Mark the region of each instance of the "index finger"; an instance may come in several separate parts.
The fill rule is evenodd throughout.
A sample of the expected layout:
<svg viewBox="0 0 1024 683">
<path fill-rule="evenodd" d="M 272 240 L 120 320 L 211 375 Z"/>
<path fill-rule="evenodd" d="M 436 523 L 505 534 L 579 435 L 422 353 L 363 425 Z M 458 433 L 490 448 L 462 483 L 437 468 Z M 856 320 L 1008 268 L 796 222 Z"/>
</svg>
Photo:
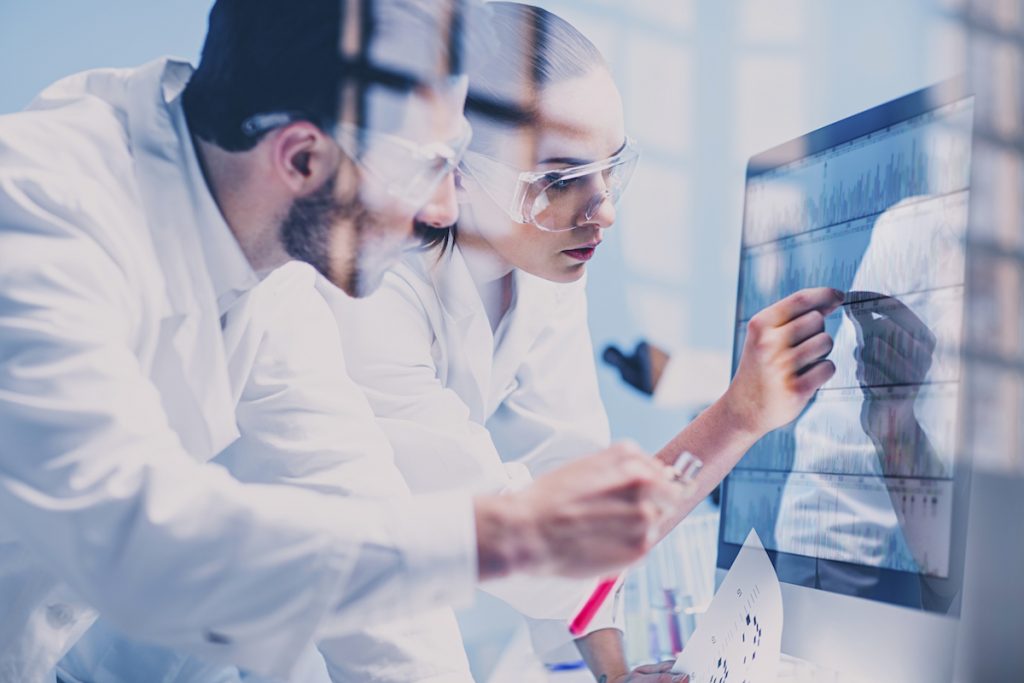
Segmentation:
<svg viewBox="0 0 1024 683">
<path fill-rule="evenodd" d="M 844 294 L 838 290 L 827 287 L 803 289 L 790 295 L 762 310 L 759 314 L 768 326 L 777 327 L 785 324 L 799 317 L 812 310 L 819 310 L 826 316 L 836 309 L 844 300 Z"/>
</svg>

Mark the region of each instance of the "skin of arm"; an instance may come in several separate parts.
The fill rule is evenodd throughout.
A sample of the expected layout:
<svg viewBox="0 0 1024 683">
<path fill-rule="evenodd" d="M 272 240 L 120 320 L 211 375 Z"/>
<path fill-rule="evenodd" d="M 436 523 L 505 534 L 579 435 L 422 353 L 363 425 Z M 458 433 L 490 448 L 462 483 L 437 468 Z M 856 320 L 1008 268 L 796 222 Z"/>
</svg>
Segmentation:
<svg viewBox="0 0 1024 683">
<path fill-rule="evenodd" d="M 576 640 L 576 645 L 588 667 L 599 681 L 602 675 L 613 681 L 629 672 L 624 656 L 624 650 L 623 633 L 617 629 L 600 629 Z"/>
<path fill-rule="evenodd" d="M 814 288 L 800 291 L 761 311 L 751 319 L 739 366 L 732 382 L 723 396 L 695 419 L 657 453 L 657 458 L 669 466 L 685 451 L 696 454 L 705 464 L 696 480 L 697 490 L 674 514 L 672 523 L 664 529 L 666 533 L 683 518 L 721 482 L 751 446 L 767 433 L 795 419 L 817 391 L 835 372 L 835 364 L 823 358 L 832 350 L 832 339 L 824 330 L 825 317 L 843 302 L 843 294 L 829 288 Z"/>
<path fill-rule="evenodd" d="M 670 673 L 674 660 L 640 666 L 630 672 L 621 656 L 623 649 L 623 633 L 616 629 L 600 629 L 576 641 L 585 661 L 599 683 L 687 683 L 688 679 L 687 675 Z"/>
</svg>

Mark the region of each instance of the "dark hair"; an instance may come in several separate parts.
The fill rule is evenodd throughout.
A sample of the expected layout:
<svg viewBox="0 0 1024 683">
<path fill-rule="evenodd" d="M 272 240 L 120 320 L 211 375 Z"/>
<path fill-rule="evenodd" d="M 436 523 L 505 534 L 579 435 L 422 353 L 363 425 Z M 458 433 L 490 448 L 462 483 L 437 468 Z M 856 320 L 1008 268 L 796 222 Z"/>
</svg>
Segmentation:
<svg viewBox="0 0 1024 683">
<path fill-rule="evenodd" d="M 441 256 L 456 243 L 458 227 L 457 224 L 448 227 L 436 228 L 416 220 L 414 223 L 414 234 L 420 241 L 420 248 L 425 251 L 439 247 Z"/>
<path fill-rule="evenodd" d="M 460 72 L 465 39 L 474 33 L 467 28 L 469 14 L 477 0 L 455 0 L 426 4 L 419 0 L 216 0 L 209 14 L 209 25 L 199 64 L 183 93 L 183 105 L 191 132 L 229 151 L 244 151 L 256 145 L 261 135 L 243 133 L 243 123 L 255 114 L 285 112 L 328 130 L 337 122 L 344 84 L 357 82 L 357 116 L 364 121 L 365 90 L 372 86 L 407 92 L 441 74 L 435 70 L 446 63 L 449 73 Z M 360 24 L 358 54 L 343 56 L 340 50 L 344 9 L 352 9 Z"/>
<path fill-rule="evenodd" d="M 546 85 L 585 75 L 595 68 L 608 66 L 599 50 L 586 36 L 564 19 L 543 8 L 519 2 L 487 2 L 490 29 L 497 46 L 485 58 L 473 60 L 465 66 L 471 86 L 465 109 L 475 131 L 470 149 L 486 154 L 493 154 L 492 141 L 495 135 L 507 134 L 510 130 L 536 124 L 539 94 Z M 415 233 L 425 250 L 441 247 L 441 253 L 456 243 L 458 226 L 438 229 L 416 222 Z"/>
<path fill-rule="evenodd" d="M 341 24 L 341 3 L 337 0 L 305 0 L 293 3 L 280 0 L 217 0 L 209 14 L 209 26 L 199 65 L 183 92 L 183 104 L 190 129 L 194 134 L 229 151 L 242 151 L 254 146 L 259 138 L 243 134 L 242 125 L 247 118 L 259 113 L 286 111 L 299 113 L 315 124 L 325 128 L 331 126 L 337 117 L 339 89 L 339 36 Z"/>
</svg>

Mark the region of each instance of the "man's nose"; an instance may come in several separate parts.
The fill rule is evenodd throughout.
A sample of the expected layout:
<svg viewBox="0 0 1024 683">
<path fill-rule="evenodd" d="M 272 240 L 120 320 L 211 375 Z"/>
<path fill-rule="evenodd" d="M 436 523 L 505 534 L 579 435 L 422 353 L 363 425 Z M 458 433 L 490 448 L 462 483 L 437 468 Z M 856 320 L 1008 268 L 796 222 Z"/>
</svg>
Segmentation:
<svg viewBox="0 0 1024 683">
<path fill-rule="evenodd" d="M 440 183 L 428 202 L 417 214 L 416 218 L 420 222 L 435 228 L 444 228 L 455 224 L 459 216 L 459 210 L 453 173 L 449 173 Z"/>
</svg>

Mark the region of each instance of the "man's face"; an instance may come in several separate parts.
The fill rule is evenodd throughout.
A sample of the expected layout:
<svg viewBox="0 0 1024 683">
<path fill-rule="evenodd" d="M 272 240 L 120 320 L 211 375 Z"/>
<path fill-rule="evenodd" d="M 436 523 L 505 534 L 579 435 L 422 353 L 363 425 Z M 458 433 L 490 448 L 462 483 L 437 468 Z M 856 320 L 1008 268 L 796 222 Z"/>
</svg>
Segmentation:
<svg viewBox="0 0 1024 683">
<path fill-rule="evenodd" d="M 398 96 L 384 91 L 367 98 L 365 131 L 356 159 L 344 152 L 335 173 L 313 194 L 295 200 L 281 224 L 281 242 L 291 257 L 308 262 L 349 295 L 360 297 L 374 292 L 389 268 L 393 267 L 406 249 L 414 245 L 412 238 L 415 221 L 439 228 L 452 225 L 459 217 L 452 175 L 446 175 L 427 198 L 405 192 L 405 179 L 416 176 L 419 167 L 432 162 L 415 153 L 416 147 L 450 143 L 462 133 L 466 83 L 464 78 L 441 86 L 420 89 L 413 94 Z"/>
</svg>

